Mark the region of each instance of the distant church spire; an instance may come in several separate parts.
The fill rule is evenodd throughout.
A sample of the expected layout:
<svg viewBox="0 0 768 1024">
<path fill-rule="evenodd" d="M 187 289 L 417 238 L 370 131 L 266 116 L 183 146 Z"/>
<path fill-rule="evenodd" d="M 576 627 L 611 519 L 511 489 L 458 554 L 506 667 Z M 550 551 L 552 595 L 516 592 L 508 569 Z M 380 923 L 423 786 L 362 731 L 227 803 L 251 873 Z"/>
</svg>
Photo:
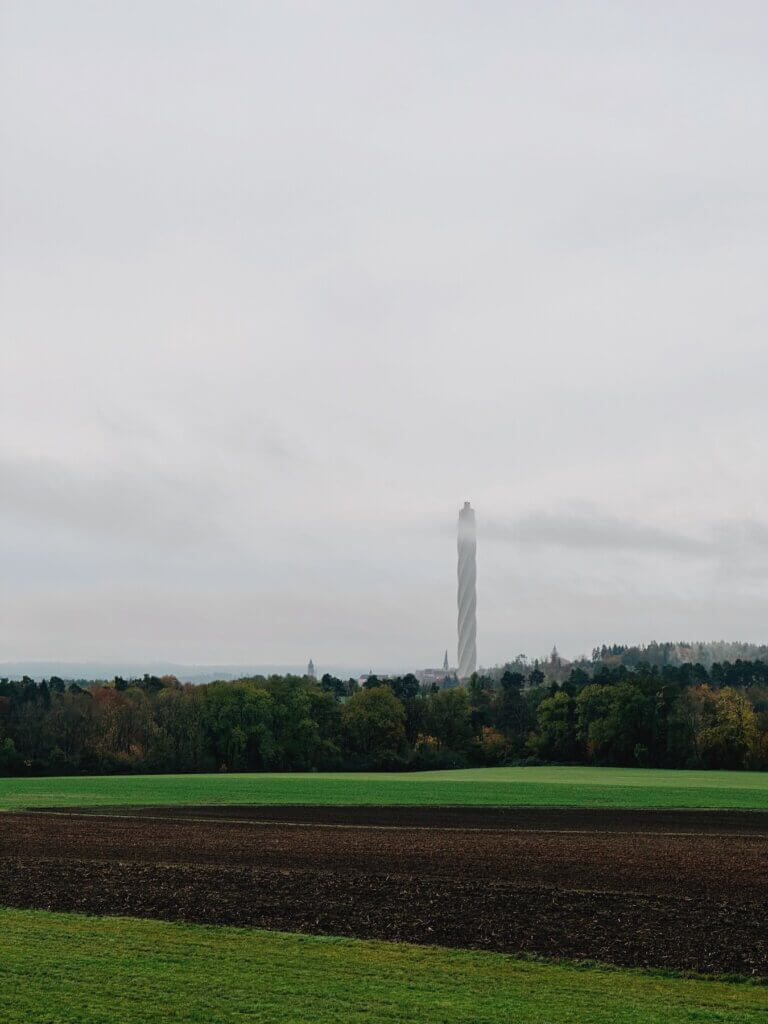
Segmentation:
<svg viewBox="0 0 768 1024">
<path fill-rule="evenodd" d="M 447 673 L 449 670 L 449 664 L 448 653 L 447 648 L 444 655 L 443 670 Z"/>
</svg>

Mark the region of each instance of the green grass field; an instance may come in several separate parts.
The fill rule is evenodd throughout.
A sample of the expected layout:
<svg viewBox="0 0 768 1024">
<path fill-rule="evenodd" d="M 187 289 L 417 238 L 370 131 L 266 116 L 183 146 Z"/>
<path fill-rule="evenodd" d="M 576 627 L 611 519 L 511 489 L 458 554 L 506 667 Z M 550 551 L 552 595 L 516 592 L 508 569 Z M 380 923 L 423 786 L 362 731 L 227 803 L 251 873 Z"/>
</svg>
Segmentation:
<svg viewBox="0 0 768 1024">
<path fill-rule="evenodd" d="M 438 805 L 557 806 L 646 808 L 723 808 L 768 809 L 768 773 L 681 771 L 571 767 L 526 767 L 387 774 L 241 774 L 43 778 L 0 778 L 0 810 L 47 806 L 169 805 L 219 803 L 223 804 Z"/>
<path fill-rule="evenodd" d="M 690 1021 L 764 1023 L 768 1014 L 768 986 L 675 977 L 630 970 L 523 961 L 504 955 L 216 927 L 0 909 L 0 1019 L 6 1024 L 155 1024 L 159 1021 L 204 1024 L 235 1024 L 242 1021 L 276 1024 L 396 1024 L 518 1024 L 682 1024 Z"/>
</svg>

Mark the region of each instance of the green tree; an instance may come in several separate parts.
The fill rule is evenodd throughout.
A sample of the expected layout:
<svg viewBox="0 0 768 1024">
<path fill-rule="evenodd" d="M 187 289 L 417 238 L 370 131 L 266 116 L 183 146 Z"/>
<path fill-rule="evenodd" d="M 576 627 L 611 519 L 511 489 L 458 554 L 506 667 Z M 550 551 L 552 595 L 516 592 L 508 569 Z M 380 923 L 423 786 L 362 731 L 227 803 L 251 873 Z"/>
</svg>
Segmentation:
<svg viewBox="0 0 768 1024">
<path fill-rule="evenodd" d="M 508 740 L 508 750 L 511 756 L 520 755 L 523 751 L 529 733 L 535 722 L 530 706 L 523 696 L 522 689 L 526 678 L 519 672 L 505 671 L 501 678 L 496 700 L 496 717 L 495 724 Z"/>
<path fill-rule="evenodd" d="M 491 727 L 493 721 L 492 696 L 492 681 L 474 672 L 469 681 L 468 690 L 470 713 L 473 734 L 477 737 L 481 736 L 484 729 Z"/>
<path fill-rule="evenodd" d="M 455 688 L 428 695 L 424 719 L 424 730 L 436 739 L 439 750 L 463 752 L 468 749 L 472 739 L 472 729 L 468 696 L 465 688 Z"/>
<path fill-rule="evenodd" d="M 14 742 L 11 738 L 6 738 L 0 741 L 0 774 L 11 773 L 17 766 L 18 757 Z"/>
<path fill-rule="evenodd" d="M 538 707 L 537 728 L 529 740 L 529 744 L 533 751 L 546 760 L 563 761 L 579 760 L 579 750 L 576 735 L 574 717 L 574 701 L 565 691 L 559 691 L 555 694 L 543 700 Z"/>
<path fill-rule="evenodd" d="M 260 769 L 273 767 L 281 760 L 272 729 L 273 721 L 274 703 L 270 694 L 265 690 L 241 683 L 233 684 L 217 683 L 206 687 L 205 712 L 205 724 L 216 765 L 237 771 Z"/>
<path fill-rule="evenodd" d="M 405 712 L 402 705 L 388 686 L 380 685 L 373 688 L 360 690 L 349 698 L 342 709 L 342 720 L 350 747 L 355 753 L 380 758 L 402 752 L 405 742 Z"/>
<path fill-rule="evenodd" d="M 638 687 L 630 683 L 615 685 L 592 684 L 584 688 L 575 698 L 577 737 L 588 760 L 603 764 L 611 764 L 629 766 L 637 763 L 636 748 L 640 757 L 647 761 L 647 752 L 651 737 L 652 704 Z"/>
</svg>

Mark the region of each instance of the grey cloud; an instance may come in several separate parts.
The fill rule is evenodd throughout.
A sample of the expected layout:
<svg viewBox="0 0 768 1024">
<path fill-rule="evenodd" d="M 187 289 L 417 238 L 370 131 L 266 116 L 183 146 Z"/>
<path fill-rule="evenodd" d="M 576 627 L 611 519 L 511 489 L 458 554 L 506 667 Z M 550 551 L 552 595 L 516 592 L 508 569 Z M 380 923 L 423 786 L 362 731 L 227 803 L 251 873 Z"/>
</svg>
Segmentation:
<svg viewBox="0 0 768 1024">
<path fill-rule="evenodd" d="M 763 0 L 645 5 L 614 0 L 586 4 L 393 2 L 300 4 L 152 2 L 95 5 L 85 0 L 3 3 L 0 45 L 0 499 L 2 656 L 85 657 L 98 622 L 99 642 L 117 655 L 298 663 L 353 659 L 380 667 L 414 664 L 455 641 L 455 516 L 466 498 L 477 508 L 480 546 L 479 657 L 485 664 L 557 644 L 574 654 L 606 640 L 731 635 L 767 640 L 768 480 L 764 470 L 768 233 L 768 134 L 761 130 L 768 98 L 768 7 Z"/>
<path fill-rule="evenodd" d="M 0 457 L 0 475 L 1 489 L 0 518 L 23 523 L 32 522 L 101 537 L 174 547 L 191 545 L 203 539 L 210 541 L 220 537 L 210 496 L 197 484 L 166 471 L 162 473 L 124 469 L 114 466 L 94 469 L 88 474 L 51 459 L 23 460 Z"/>
<path fill-rule="evenodd" d="M 768 525 L 752 519 L 738 521 L 719 524 L 714 531 L 718 546 L 724 549 L 750 549 L 757 552 L 762 551 L 768 552 Z"/>
<path fill-rule="evenodd" d="M 528 545 L 549 545 L 577 550 L 609 550 L 694 556 L 711 554 L 713 548 L 711 542 L 658 527 L 641 524 L 599 514 L 578 514 L 535 512 L 509 523 L 493 521 L 479 525 L 479 536 L 490 541 Z"/>
<path fill-rule="evenodd" d="M 180 441 L 198 451 L 213 449 L 217 457 L 227 451 L 247 456 L 251 461 L 269 462 L 271 469 L 307 461 L 306 445 L 287 430 L 261 414 L 232 414 L 222 417 L 221 410 L 213 403 L 198 411 L 196 424 L 191 425 L 171 409 L 158 410 L 150 408 L 115 410 L 96 401 L 94 410 L 99 426 L 112 442 L 128 451 L 157 453 Z"/>
<path fill-rule="evenodd" d="M 590 511 L 556 512 L 534 511 L 515 520 L 480 522 L 479 533 L 482 540 L 531 548 L 555 548 L 574 552 L 611 551 L 653 556 L 676 556 L 689 559 L 708 559 L 717 565 L 720 575 L 736 579 L 761 579 L 768 576 L 768 525 L 753 519 L 722 521 L 701 530 L 698 536 Z"/>
<path fill-rule="evenodd" d="M 718 569 L 720 578 L 744 584 L 751 583 L 759 588 L 768 577 L 768 525 L 752 519 L 748 519 L 719 524 L 714 531 L 714 541 L 718 554 Z"/>
</svg>

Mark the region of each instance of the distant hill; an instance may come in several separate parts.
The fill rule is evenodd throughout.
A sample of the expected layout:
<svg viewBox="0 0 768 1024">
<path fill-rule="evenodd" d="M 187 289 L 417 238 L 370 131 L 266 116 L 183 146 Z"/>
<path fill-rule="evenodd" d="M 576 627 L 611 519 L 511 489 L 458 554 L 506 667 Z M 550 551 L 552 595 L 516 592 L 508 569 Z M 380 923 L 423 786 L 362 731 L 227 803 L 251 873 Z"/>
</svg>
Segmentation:
<svg viewBox="0 0 768 1024">
<path fill-rule="evenodd" d="M 623 664 L 630 667 L 643 663 L 653 666 L 693 664 L 701 664 L 710 669 L 714 663 L 742 661 L 768 661 L 768 645 L 760 645 L 748 642 L 728 641 L 715 641 L 713 642 L 673 642 L 659 643 L 653 642 L 647 645 L 633 646 L 614 644 L 595 648 L 592 653 L 592 662 L 610 665 Z"/>
<path fill-rule="evenodd" d="M 0 662 L 0 678 L 20 679 L 25 675 L 37 681 L 55 676 L 67 681 L 85 681 L 110 680 L 117 676 L 125 678 L 140 678 L 145 674 L 158 676 L 173 675 L 182 682 L 203 683 L 221 679 L 232 679 L 258 675 L 282 675 L 291 674 L 304 675 L 307 665 L 257 665 L 253 664 L 227 665 L 188 665 L 171 662 L 98 662 L 20 661 L 16 662 Z M 322 674 L 326 671 L 343 678 L 357 677 L 363 670 L 320 665 L 317 670 Z"/>
</svg>

